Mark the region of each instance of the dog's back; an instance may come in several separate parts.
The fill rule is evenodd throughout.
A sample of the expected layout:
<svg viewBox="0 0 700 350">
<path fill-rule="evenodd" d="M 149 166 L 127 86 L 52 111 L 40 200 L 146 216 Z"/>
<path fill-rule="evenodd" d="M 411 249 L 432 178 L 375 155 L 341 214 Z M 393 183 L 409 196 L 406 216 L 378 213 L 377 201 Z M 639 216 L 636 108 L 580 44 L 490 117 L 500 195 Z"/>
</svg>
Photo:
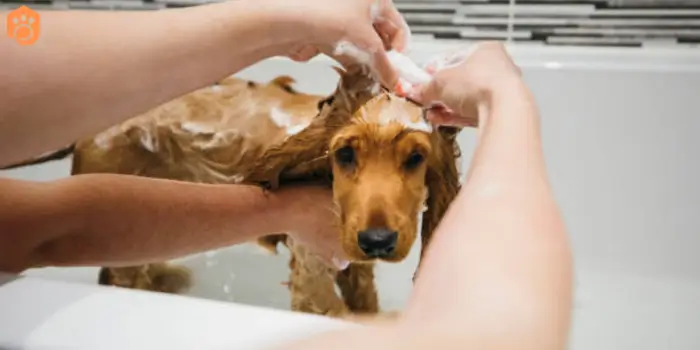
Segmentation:
<svg viewBox="0 0 700 350">
<path fill-rule="evenodd" d="M 317 113 L 317 104 L 322 97 L 297 92 L 292 88 L 293 80 L 283 75 L 265 85 L 230 77 L 215 85 L 201 89 L 166 103 L 88 139 L 80 141 L 75 145 L 72 174 L 97 173 L 116 173 L 206 183 L 235 183 L 241 181 L 240 174 L 246 171 L 267 149 L 282 142 L 288 137 L 304 129 Z"/>
</svg>

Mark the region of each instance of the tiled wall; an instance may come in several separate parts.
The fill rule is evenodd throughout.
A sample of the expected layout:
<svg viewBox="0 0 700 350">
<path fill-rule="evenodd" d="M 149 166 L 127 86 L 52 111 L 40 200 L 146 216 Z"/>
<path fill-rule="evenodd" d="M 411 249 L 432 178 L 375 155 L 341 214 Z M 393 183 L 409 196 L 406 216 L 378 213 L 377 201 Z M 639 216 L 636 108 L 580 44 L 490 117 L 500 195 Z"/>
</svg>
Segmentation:
<svg viewBox="0 0 700 350">
<path fill-rule="evenodd" d="M 700 0 L 513 0 L 513 4 L 507 0 L 394 0 L 399 9 L 405 16 L 414 34 L 439 39 L 475 40 L 484 39 L 508 40 L 535 45 L 578 45 L 639 47 L 646 46 L 662 46 L 696 48 L 700 43 Z M 218 0 L 0 0 L 0 7 L 13 8 L 25 2 L 35 9 L 148 10 L 198 5 Z"/>
<path fill-rule="evenodd" d="M 398 6 L 405 15 L 414 33 L 428 34 L 437 38 L 470 39 L 499 39 L 547 45 L 592 45 L 637 46 L 656 45 L 694 47 L 700 42 L 700 0 L 516 0 L 512 6 L 507 0 L 453 0 L 427 1 L 397 0 Z M 512 17 L 512 26 L 510 32 L 508 25 Z"/>
</svg>

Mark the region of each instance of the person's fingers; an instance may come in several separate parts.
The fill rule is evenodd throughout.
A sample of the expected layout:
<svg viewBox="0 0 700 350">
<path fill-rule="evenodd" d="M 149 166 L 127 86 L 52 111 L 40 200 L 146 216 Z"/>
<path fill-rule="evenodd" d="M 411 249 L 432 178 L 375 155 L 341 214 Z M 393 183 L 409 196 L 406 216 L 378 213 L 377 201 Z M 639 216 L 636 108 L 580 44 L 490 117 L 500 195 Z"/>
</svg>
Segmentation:
<svg viewBox="0 0 700 350">
<path fill-rule="evenodd" d="M 466 117 L 445 109 L 439 108 L 432 108 L 426 111 L 426 117 L 428 121 L 434 125 L 443 126 L 473 127 L 478 127 L 478 122 L 477 118 L 470 117 Z"/>
<path fill-rule="evenodd" d="M 392 23 L 388 21 L 379 21 L 381 22 L 374 23 L 373 26 L 375 30 L 381 39 L 384 45 L 384 49 L 388 51 L 394 49 L 394 39 L 399 31 L 397 27 Z"/>
<path fill-rule="evenodd" d="M 380 81 L 385 87 L 390 88 L 394 87 L 398 80 L 398 74 L 391 64 L 385 50 L 374 51 L 373 58 L 373 63 L 372 68 Z"/>
<path fill-rule="evenodd" d="M 359 62 L 367 65 L 370 70 L 372 75 L 376 79 L 383 85 L 388 88 L 392 87 L 398 82 L 398 72 L 394 69 L 387 56 L 387 52 L 384 48 L 384 44 L 373 28 L 370 32 L 364 31 L 358 31 L 356 37 L 358 42 L 365 42 L 363 46 L 367 48 L 365 53 L 369 54 L 369 62 Z"/>
<path fill-rule="evenodd" d="M 418 101 L 424 105 L 430 105 L 441 100 L 442 94 L 442 85 L 439 79 L 433 78 L 429 83 L 421 86 L 415 89 L 409 93 L 409 97 L 414 100 Z"/>
<path fill-rule="evenodd" d="M 293 60 L 299 62 L 305 62 L 318 55 L 320 52 L 318 48 L 314 46 L 310 45 L 306 45 L 301 47 L 295 48 L 288 56 Z"/>
<path fill-rule="evenodd" d="M 392 2 L 388 2 L 383 9 L 383 22 L 388 23 L 387 28 L 387 34 L 390 38 L 391 42 L 391 48 L 397 51 L 402 52 L 406 50 L 409 43 L 411 33 L 406 21 Z"/>
</svg>

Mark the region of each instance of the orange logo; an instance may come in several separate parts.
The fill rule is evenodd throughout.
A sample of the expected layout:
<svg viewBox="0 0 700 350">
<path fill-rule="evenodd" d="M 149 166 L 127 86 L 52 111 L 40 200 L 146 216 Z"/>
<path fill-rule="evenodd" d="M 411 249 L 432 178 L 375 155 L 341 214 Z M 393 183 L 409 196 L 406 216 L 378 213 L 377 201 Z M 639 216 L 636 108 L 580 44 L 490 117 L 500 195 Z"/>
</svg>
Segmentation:
<svg viewBox="0 0 700 350">
<path fill-rule="evenodd" d="M 10 12 L 7 17 L 7 35 L 21 45 L 32 45 L 38 40 L 40 33 L 40 15 L 36 12 L 26 6 L 21 6 L 15 10 Z"/>
</svg>

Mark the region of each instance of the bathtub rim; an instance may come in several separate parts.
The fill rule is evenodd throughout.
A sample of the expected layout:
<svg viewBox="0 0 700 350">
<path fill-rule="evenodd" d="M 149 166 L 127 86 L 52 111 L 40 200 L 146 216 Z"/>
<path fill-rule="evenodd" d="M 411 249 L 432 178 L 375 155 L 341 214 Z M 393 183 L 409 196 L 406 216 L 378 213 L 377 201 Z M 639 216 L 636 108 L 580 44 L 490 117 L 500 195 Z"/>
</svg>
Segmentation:
<svg viewBox="0 0 700 350">
<path fill-rule="evenodd" d="M 658 47 L 635 48 L 623 47 L 548 46 L 531 44 L 513 43 L 505 43 L 507 48 L 517 65 L 523 68 L 555 70 L 563 69 L 582 70 L 611 70 L 667 72 L 700 72 L 700 49 L 694 48 Z M 408 55 L 420 65 L 436 54 L 460 48 L 469 48 L 477 43 L 457 40 L 428 40 L 422 39 L 413 41 L 409 48 Z M 320 55 L 310 61 L 314 63 L 335 64 L 333 60 L 326 56 Z M 273 57 L 272 60 L 288 59 L 284 57 Z"/>
</svg>

